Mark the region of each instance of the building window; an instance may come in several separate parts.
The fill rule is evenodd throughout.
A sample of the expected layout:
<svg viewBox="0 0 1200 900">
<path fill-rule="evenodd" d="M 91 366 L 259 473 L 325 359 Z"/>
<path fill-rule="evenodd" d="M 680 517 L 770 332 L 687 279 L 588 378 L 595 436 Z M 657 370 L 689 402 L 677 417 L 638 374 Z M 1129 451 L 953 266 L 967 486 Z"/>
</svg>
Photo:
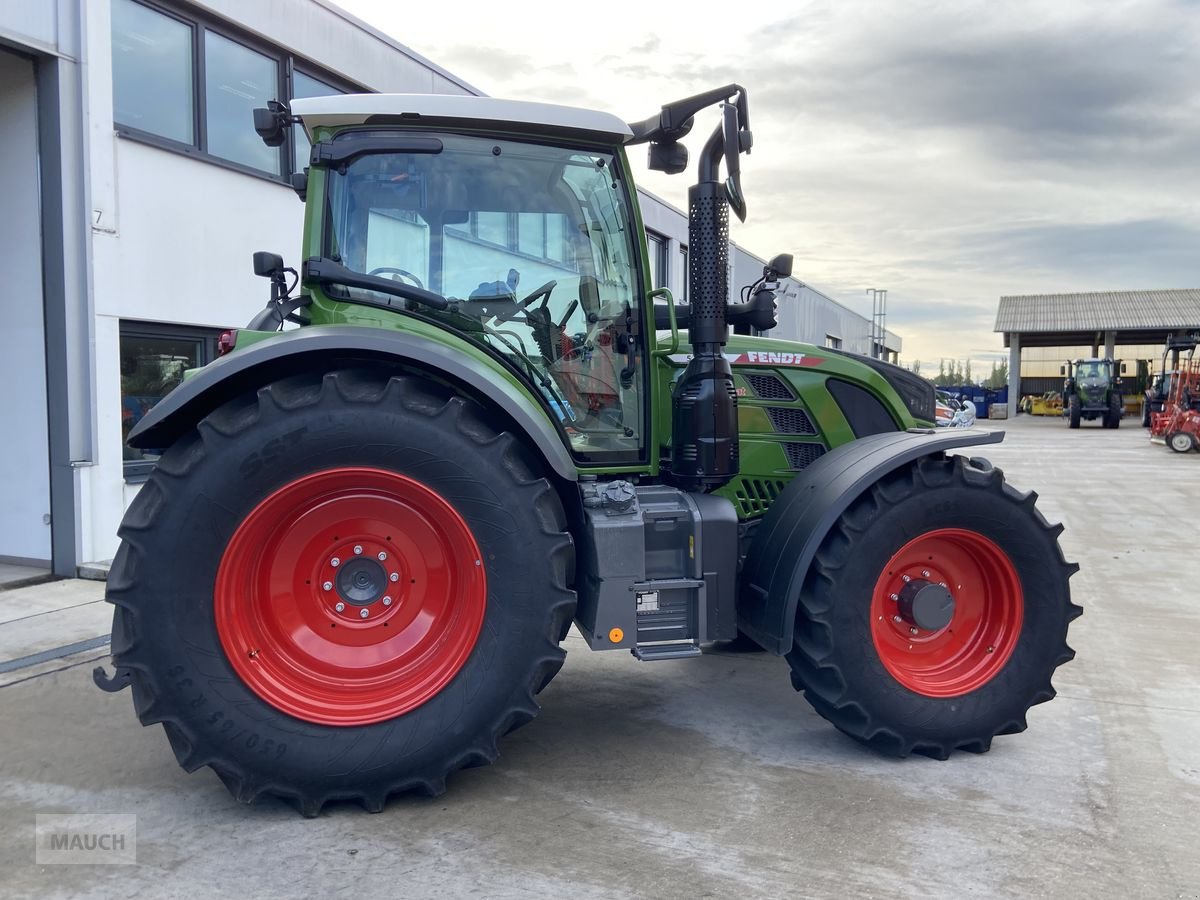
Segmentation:
<svg viewBox="0 0 1200 900">
<path fill-rule="evenodd" d="M 648 250 L 650 258 L 651 278 L 651 284 L 654 289 L 668 286 L 668 271 L 667 238 L 648 231 L 646 233 Z"/>
<path fill-rule="evenodd" d="M 285 51 L 238 31 L 222 21 L 199 13 L 169 11 L 147 0 L 112 0 L 114 123 L 120 135 L 279 181 L 286 181 L 290 173 L 304 171 L 308 157 L 308 143 L 300 127 L 293 127 L 290 141 L 280 148 L 266 147 L 253 129 L 252 110 L 280 97 L 293 99 L 363 90 L 331 75 L 320 77 L 296 70 L 297 61 Z"/>
<path fill-rule="evenodd" d="M 292 99 L 298 99 L 333 95 L 345 92 L 323 81 L 295 70 L 292 77 Z M 294 154 L 293 171 L 302 172 L 308 165 L 311 146 L 302 126 L 293 124 L 292 129 Z"/>
<path fill-rule="evenodd" d="M 185 144 L 194 143 L 193 29 L 191 25 L 130 0 L 115 0 L 112 7 L 113 79 L 114 118 L 119 122 L 145 132 Z"/>
<path fill-rule="evenodd" d="M 841 349 L 843 343 L 842 338 L 834 336 L 835 335 L 825 334 L 824 346 L 833 349 Z"/>
<path fill-rule="evenodd" d="M 682 286 L 681 299 L 684 304 L 688 302 L 689 281 L 688 256 L 688 247 L 682 244 L 679 249 L 681 257 L 681 267 L 682 275 L 681 284 Z"/>
<path fill-rule="evenodd" d="M 279 74 L 278 61 L 241 45 L 212 31 L 205 31 L 205 85 L 207 150 L 213 155 L 276 175 L 280 174 L 281 164 L 279 148 L 267 147 L 251 126 L 254 108 L 262 107 L 279 95 Z"/>
<path fill-rule="evenodd" d="M 125 445 L 125 440 L 132 429 L 166 394 L 181 382 L 185 371 L 211 362 L 215 355 L 218 332 L 214 330 L 123 321 L 120 333 L 120 372 L 122 415 L 122 439 L 125 476 L 127 480 L 139 480 L 149 475 L 161 451 L 135 449 Z"/>
</svg>

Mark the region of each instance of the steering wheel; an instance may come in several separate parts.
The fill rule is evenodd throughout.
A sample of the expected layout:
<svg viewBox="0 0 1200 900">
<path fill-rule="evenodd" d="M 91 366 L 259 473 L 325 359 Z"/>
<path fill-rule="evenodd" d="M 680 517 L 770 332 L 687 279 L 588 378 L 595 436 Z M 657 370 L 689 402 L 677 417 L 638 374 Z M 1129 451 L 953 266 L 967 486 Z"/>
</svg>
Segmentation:
<svg viewBox="0 0 1200 900">
<path fill-rule="evenodd" d="M 378 276 L 384 274 L 392 274 L 399 275 L 410 281 L 418 287 L 424 289 L 423 283 L 417 276 L 410 272 L 401 268 L 384 266 L 376 268 L 367 273 L 370 276 Z"/>
<path fill-rule="evenodd" d="M 557 284 L 557 280 L 550 280 L 536 289 L 524 298 L 516 303 L 514 307 L 509 313 L 495 316 L 497 323 L 507 322 L 526 309 L 539 298 L 543 298 L 543 303 L 548 302 L 550 295 Z"/>
</svg>

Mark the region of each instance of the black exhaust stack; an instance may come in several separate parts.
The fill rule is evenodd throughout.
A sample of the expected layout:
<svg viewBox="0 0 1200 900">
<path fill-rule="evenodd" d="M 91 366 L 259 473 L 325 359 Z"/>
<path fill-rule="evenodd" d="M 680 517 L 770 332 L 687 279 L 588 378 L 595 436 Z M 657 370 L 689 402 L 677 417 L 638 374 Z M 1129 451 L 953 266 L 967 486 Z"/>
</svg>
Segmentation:
<svg viewBox="0 0 1200 900">
<path fill-rule="evenodd" d="M 729 336 L 726 314 L 728 302 L 729 212 L 731 204 L 742 221 L 746 213 L 739 182 L 739 153 L 749 151 L 752 138 L 747 128 L 746 92 L 735 85 L 726 90 L 725 98 L 737 91 L 738 103 L 722 105 L 723 120 L 705 144 L 699 164 L 698 182 L 689 189 L 689 278 L 690 313 L 689 336 L 694 355 L 674 388 L 673 401 L 671 475 L 678 484 L 694 490 L 712 490 L 729 482 L 740 470 L 736 394 L 730 365 L 723 352 Z M 718 177 L 722 159 L 726 162 L 727 180 L 723 184 Z"/>
</svg>

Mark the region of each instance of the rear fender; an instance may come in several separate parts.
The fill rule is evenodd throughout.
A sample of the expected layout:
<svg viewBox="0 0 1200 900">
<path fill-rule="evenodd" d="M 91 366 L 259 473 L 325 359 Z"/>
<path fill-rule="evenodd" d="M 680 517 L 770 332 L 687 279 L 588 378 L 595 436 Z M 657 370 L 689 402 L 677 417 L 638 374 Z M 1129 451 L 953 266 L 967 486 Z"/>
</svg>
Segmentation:
<svg viewBox="0 0 1200 900">
<path fill-rule="evenodd" d="M 1004 432 L 964 429 L 934 432 L 892 432 L 873 435 L 844 444 L 823 456 L 802 471 L 782 492 L 767 512 L 755 536 L 747 558 L 738 601 L 738 627 L 767 650 L 780 656 L 791 650 L 795 617 L 801 589 L 818 548 L 841 514 L 878 479 L 917 459 L 954 448 L 1002 442 Z"/>
<path fill-rule="evenodd" d="M 301 328 L 255 344 L 216 360 L 179 385 L 142 418 L 126 439 L 131 447 L 165 449 L 217 407 L 241 394 L 257 389 L 277 379 L 304 372 L 325 371 L 362 363 L 393 364 L 424 370 L 452 384 L 509 418 L 512 429 L 526 438 L 558 476 L 570 481 L 577 480 L 576 468 L 563 439 L 538 401 L 507 379 L 504 372 L 450 346 L 413 334 L 376 328 L 337 325 Z"/>
</svg>

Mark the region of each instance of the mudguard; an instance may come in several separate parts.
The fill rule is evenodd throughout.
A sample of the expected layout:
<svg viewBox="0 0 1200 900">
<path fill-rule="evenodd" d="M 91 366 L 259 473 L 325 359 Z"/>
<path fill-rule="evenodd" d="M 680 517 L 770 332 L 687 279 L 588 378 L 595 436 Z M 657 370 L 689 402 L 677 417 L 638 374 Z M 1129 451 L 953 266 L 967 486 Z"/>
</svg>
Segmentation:
<svg viewBox="0 0 1200 900">
<path fill-rule="evenodd" d="M 211 363 L 180 384 L 142 418 L 130 433 L 126 442 L 137 448 L 166 448 L 216 407 L 244 392 L 254 390 L 274 380 L 300 372 L 351 366 L 358 362 L 393 362 L 424 369 L 500 410 L 535 447 L 558 476 L 571 481 L 577 480 L 577 470 L 562 437 L 538 402 L 503 377 L 503 373 L 472 356 L 423 337 L 404 332 L 365 327 L 339 325 L 306 327 L 255 343 Z"/>
<path fill-rule="evenodd" d="M 801 589 L 818 547 L 843 512 L 875 481 L 916 459 L 948 449 L 1002 442 L 1004 432 L 967 429 L 954 429 L 935 433 L 893 432 L 872 435 L 847 443 L 820 457 L 793 480 L 770 507 L 756 533 L 745 564 L 738 602 L 738 627 L 771 653 L 783 655 L 792 648 L 793 626 Z"/>
</svg>

